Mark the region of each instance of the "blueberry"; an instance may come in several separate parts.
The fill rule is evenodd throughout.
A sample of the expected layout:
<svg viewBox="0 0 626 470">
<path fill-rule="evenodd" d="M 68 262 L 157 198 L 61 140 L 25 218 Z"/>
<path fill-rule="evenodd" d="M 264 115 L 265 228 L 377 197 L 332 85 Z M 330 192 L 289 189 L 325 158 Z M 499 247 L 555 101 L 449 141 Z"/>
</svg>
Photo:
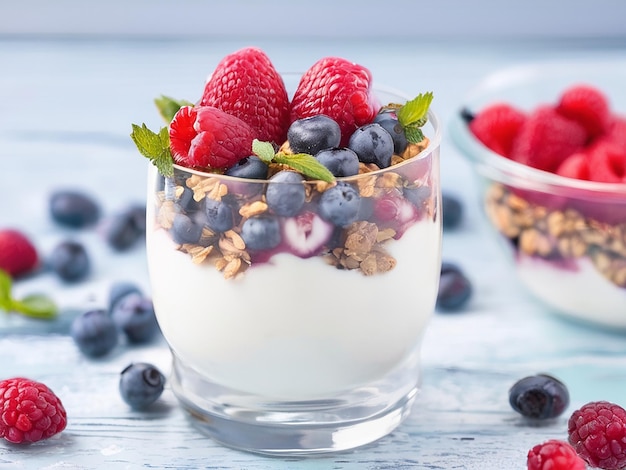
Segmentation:
<svg viewBox="0 0 626 470">
<path fill-rule="evenodd" d="M 82 228 L 93 224 L 99 219 L 100 213 L 100 208 L 97 202 L 89 195 L 83 192 L 76 190 L 58 190 L 51 194 L 49 201 L 49 211 L 53 220 L 62 225 L 73 228 Z"/>
<path fill-rule="evenodd" d="M 379 116 L 388 116 L 385 118 L 379 118 L 375 122 L 385 129 L 389 133 L 392 138 L 395 154 L 400 155 L 404 152 L 408 144 L 408 143 L 404 129 L 397 119 L 386 113 Z"/>
<path fill-rule="evenodd" d="M 170 231 L 172 237 L 175 242 L 180 244 L 191 243 L 197 243 L 202 235 L 203 226 L 185 214 L 177 213 L 174 217 Z"/>
<path fill-rule="evenodd" d="M 227 196 L 218 201 L 209 197 L 205 198 L 206 224 L 211 229 L 216 232 L 224 232 L 231 229 L 238 222 L 238 212 L 239 208 L 235 199 Z"/>
<path fill-rule="evenodd" d="M 351 149 L 358 155 L 360 161 L 366 163 L 374 163 L 380 168 L 386 168 L 390 166 L 394 148 L 393 140 L 391 136 L 380 124 L 372 123 L 359 128 L 354 132 L 350 138 L 348 146 Z"/>
<path fill-rule="evenodd" d="M 473 289 L 471 283 L 459 266 L 455 264 L 447 262 L 442 262 L 439 288 L 436 303 L 437 309 L 441 311 L 457 311 L 463 308 L 471 298 Z"/>
<path fill-rule="evenodd" d="M 315 155 L 315 158 L 331 172 L 335 177 L 343 177 L 356 175 L 359 171 L 359 158 L 355 152 L 348 148 L 334 147 L 322 150 Z"/>
<path fill-rule="evenodd" d="M 300 174 L 293 171 L 284 170 L 277 173 L 270 178 L 266 193 L 266 201 L 270 209 L 276 214 L 281 216 L 290 217 L 295 215 L 300 211 L 304 204 L 305 200 L 305 187 L 303 183 L 303 178 Z"/>
<path fill-rule="evenodd" d="M 224 173 L 227 175 L 241 178 L 254 179 L 267 179 L 269 166 L 254 154 L 253 156 L 249 156 L 242 159 Z"/>
<path fill-rule="evenodd" d="M 281 242 L 280 225 L 277 218 L 269 215 L 261 215 L 248 218 L 243 224 L 241 230 L 241 236 L 245 243 L 247 248 L 254 251 L 268 250 L 276 247 Z"/>
<path fill-rule="evenodd" d="M 417 208 L 419 209 L 423 208 L 425 202 L 429 200 L 432 192 L 430 187 L 425 185 L 419 186 L 411 186 L 403 187 L 403 196 Z"/>
<path fill-rule="evenodd" d="M 131 294 L 142 294 L 141 290 L 135 283 L 127 281 L 117 281 L 110 286 L 108 300 L 108 312 L 111 313 L 115 308 L 118 302 L 128 295 Z"/>
<path fill-rule="evenodd" d="M 456 229 L 461 223 L 463 216 L 463 206 L 460 200 L 451 194 L 444 192 L 442 195 L 442 223 L 444 229 Z"/>
<path fill-rule="evenodd" d="M 540 374 L 519 379 L 509 390 L 509 402 L 513 409 L 526 417 L 539 420 L 555 418 L 561 415 L 568 406 L 570 401 L 568 389 L 562 382 L 554 377 L 547 374 Z"/>
<path fill-rule="evenodd" d="M 162 372 L 152 364 L 144 363 L 133 363 L 126 367 L 120 374 L 119 389 L 123 400 L 134 409 L 144 409 L 156 401 L 161 395 L 164 389 L 166 379 Z"/>
<path fill-rule="evenodd" d="M 145 205 L 132 205 L 112 217 L 105 231 L 105 238 L 110 247 L 118 251 L 123 251 L 128 249 L 144 238 L 146 229 L 146 214 Z"/>
<path fill-rule="evenodd" d="M 90 270 L 90 259 L 86 249 L 79 241 L 68 240 L 60 243 L 53 249 L 50 255 L 49 262 L 52 269 L 59 277 L 65 281 L 72 282 L 79 281 L 85 278 L 88 274 Z"/>
<path fill-rule="evenodd" d="M 322 193 L 319 202 L 319 212 L 321 217 L 339 227 L 344 227 L 350 224 L 356 220 L 359 213 L 361 199 L 357 190 L 350 184 L 343 182 L 339 182 L 334 186 Z"/>
<path fill-rule="evenodd" d="M 152 300 L 137 293 L 129 293 L 118 301 L 111 312 L 111 316 L 118 329 L 123 332 L 130 342 L 135 344 L 146 343 L 153 339 L 159 330 L 155 314 Z"/>
<path fill-rule="evenodd" d="M 118 331 L 115 324 L 112 319 L 105 310 L 89 310 L 88 311 L 76 317 L 71 324 L 71 336 L 81 352 L 87 356 L 94 357 L 100 357 L 105 355 L 114 349 L 118 342 Z"/>
<path fill-rule="evenodd" d="M 322 114 L 317 115 L 297 120 L 292 123 L 288 130 L 287 137 L 290 148 L 294 153 L 306 153 L 311 155 L 315 155 L 320 151 L 329 148 L 339 146 L 341 139 L 341 130 L 339 124 L 331 118 Z"/>
</svg>

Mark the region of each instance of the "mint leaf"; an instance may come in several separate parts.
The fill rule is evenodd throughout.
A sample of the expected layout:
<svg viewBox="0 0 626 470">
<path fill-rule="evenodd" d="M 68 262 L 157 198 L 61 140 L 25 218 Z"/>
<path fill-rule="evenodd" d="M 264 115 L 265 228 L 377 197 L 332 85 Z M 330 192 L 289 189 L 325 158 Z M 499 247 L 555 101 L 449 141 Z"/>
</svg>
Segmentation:
<svg viewBox="0 0 626 470">
<path fill-rule="evenodd" d="M 409 127 L 405 129 L 405 134 L 408 142 L 414 143 L 418 143 L 424 140 L 424 135 L 422 131 L 419 127 Z"/>
<path fill-rule="evenodd" d="M 332 182 L 335 178 L 333 174 L 312 155 L 302 153 L 300 154 L 291 154 L 277 153 L 274 158 L 274 162 L 286 165 L 294 169 L 309 178 L 328 182 Z"/>
<path fill-rule="evenodd" d="M 155 99 L 154 101 L 159 113 L 163 118 L 168 125 L 171 122 L 174 116 L 182 106 L 193 106 L 193 103 L 186 100 L 176 100 L 173 98 L 163 95 L 160 97 Z"/>
<path fill-rule="evenodd" d="M 23 314 L 31 318 L 44 319 L 52 319 L 56 317 L 58 309 L 55 303 L 49 298 L 43 295 L 37 294 L 34 294 L 27 296 L 20 300 L 14 300 L 13 303 L 12 310 Z"/>
<path fill-rule="evenodd" d="M 2 310 L 9 311 L 11 307 L 12 302 L 11 297 L 12 279 L 8 273 L 0 269 L 0 309 Z"/>
<path fill-rule="evenodd" d="M 271 143 L 267 142 L 259 141 L 258 139 L 254 139 L 252 145 L 252 150 L 253 154 L 257 155 L 260 159 L 266 163 L 270 163 L 274 159 L 275 155 L 274 149 Z"/>
<path fill-rule="evenodd" d="M 413 99 L 407 102 L 398 110 L 397 114 L 399 122 L 404 126 L 416 126 L 421 127 L 426 123 L 427 113 L 434 97 L 432 91 L 419 95 Z"/>
<path fill-rule="evenodd" d="M 158 134 L 149 129 L 144 123 L 140 126 L 132 123 L 132 130 L 131 137 L 137 148 L 142 155 L 150 160 L 158 169 L 163 176 L 169 177 L 173 176 L 173 161 L 169 145 L 169 133 L 166 127 L 161 128 Z"/>
</svg>

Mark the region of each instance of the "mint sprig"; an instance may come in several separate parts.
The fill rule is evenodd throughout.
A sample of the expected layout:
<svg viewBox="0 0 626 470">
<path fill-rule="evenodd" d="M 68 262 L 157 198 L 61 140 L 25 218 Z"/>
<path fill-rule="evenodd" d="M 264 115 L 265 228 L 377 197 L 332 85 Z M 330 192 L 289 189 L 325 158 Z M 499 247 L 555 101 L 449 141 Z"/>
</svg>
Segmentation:
<svg viewBox="0 0 626 470">
<path fill-rule="evenodd" d="M 427 114 L 434 97 L 433 92 L 426 92 L 417 96 L 403 105 L 390 105 L 386 108 L 395 110 L 399 122 L 402 126 L 405 132 L 407 139 L 410 143 L 419 143 L 425 138 L 421 128 L 427 123 L 428 118 Z"/>
<path fill-rule="evenodd" d="M 170 177 L 174 175 L 173 166 L 173 160 L 170 148 L 170 144 L 169 133 L 167 127 L 161 128 L 157 134 L 151 130 L 144 124 L 140 125 L 132 124 L 133 131 L 130 136 L 141 154 L 152 162 L 163 176 Z"/>
<path fill-rule="evenodd" d="M 42 294 L 32 294 L 16 300 L 12 295 L 12 279 L 10 275 L 4 271 L 0 269 L 0 309 L 8 313 L 19 313 L 31 318 L 50 320 L 55 318 L 58 312 L 56 304 L 48 297 Z"/>
<path fill-rule="evenodd" d="M 161 96 L 155 99 L 154 101 L 159 113 L 167 124 L 171 122 L 173 118 L 180 108 L 184 106 L 193 106 L 193 103 L 183 99 L 179 100 L 170 97 L 165 95 L 161 95 Z"/>
<path fill-rule="evenodd" d="M 258 139 L 254 139 L 252 147 L 252 152 L 256 155 L 263 161 L 268 164 L 272 162 L 285 165 L 301 173 L 308 178 L 316 180 L 321 180 L 327 182 L 333 182 L 335 178 L 333 174 L 313 156 L 305 153 L 289 154 L 282 152 L 275 152 L 271 143 L 259 141 Z"/>
</svg>

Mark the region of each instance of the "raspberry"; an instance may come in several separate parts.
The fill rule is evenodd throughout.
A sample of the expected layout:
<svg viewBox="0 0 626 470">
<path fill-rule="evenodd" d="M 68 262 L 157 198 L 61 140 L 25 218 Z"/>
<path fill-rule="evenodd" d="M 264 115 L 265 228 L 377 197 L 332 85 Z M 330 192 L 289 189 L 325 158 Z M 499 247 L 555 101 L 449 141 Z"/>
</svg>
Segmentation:
<svg viewBox="0 0 626 470">
<path fill-rule="evenodd" d="M 20 377 L 0 381 L 0 436 L 11 443 L 29 443 L 49 438 L 65 429 L 67 421 L 66 412 L 59 398 L 44 384 L 25 378 Z"/>
<path fill-rule="evenodd" d="M 588 403 L 573 413 L 568 422 L 569 441 L 579 455 L 591 465 L 607 470 L 617 470 L 626 467 L 626 410 L 619 405 L 605 401 L 598 401 Z"/>
<path fill-rule="evenodd" d="M 604 94 L 594 87 L 587 85 L 576 85 L 567 89 L 562 93 L 556 109 L 561 115 L 577 122 L 584 127 L 590 139 L 595 138 L 608 130 L 611 118 L 608 100 Z"/>
<path fill-rule="evenodd" d="M 616 183 L 621 183 L 626 181 L 626 149 L 615 142 L 599 138 L 588 148 L 589 158 L 589 164 L 590 180 L 599 182 Z"/>
<path fill-rule="evenodd" d="M 17 277 L 33 270 L 38 265 L 39 259 L 37 250 L 27 236 L 16 230 L 10 229 L 0 230 L 0 268 L 13 277 Z"/>
<path fill-rule="evenodd" d="M 318 61 L 302 76 L 291 103 L 291 122 L 323 113 L 334 120 L 339 124 L 342 134 L 340 146 L 346 146 L 352 133 L 359 127 L 372 122 L 381 107 L 371 89 L 372 79 L 371 73 L 367 68 L 338 57 L 327 57 Z"/>
<path fill-rule="evenodd" d="M 251 127 L 240 119 L 214 107 L 206 106 L 193 107 L 184 105 L 176 114 L 170 124 L 170 145 L 175 162 L 190 168 L 205 169 L 226 169 L 234 165 L 243 158 L 251 154 L 254 135 Z"/>
<path fill-rule="evenodd" d="M 469 127 L 473 134 L 486 146 L 493 151 L 506 157 L 510 156 L 514 139 L 526 118 L 525 113 L 508 104 L 500 103 L 496 103 L 485 108 L 476 115 L 470 122 Z"/>
<path fill-rule="evenodd" d="M 582 180 L 590 180 L 589 155 L 585 152 L 580 151 L 573 154 L 566 158 L 558 167 L 556 171 L 556 174 L 567 177 Z"/>
<path fill-rule="evenodd" d="M 248 47 L 235 52 L 223 58 L 218 65 L 206 84 L 200 104 L 204 106 L 213 106 L 246 122 L 256 133 L 255 137 L 260 140 L 273 142 L 279 145 L 285 141 L 290 121 L 290 107 L 288 95 L 282 79 L 265 53 L 258 48 Z"/>
<path fill-rule="evenodd" d="M 530 114 L 521 127 L 520 131 L 515 140 L 511 152 L 511 159 L 532 167 L 551 172 L 555 172 L 559 165 L 570 155 L 582 149 L 587 139 L 587 132 L 580 124 L 564 117 L 552 107 L 547 105 L 538 107 Z"/>
<path fill-rule="evenodd" d="M 574 448 L 566 442 L 554 439 L 552 439 L 540 444 L 536 445 L 528 452 L 527 461 L 527 466 L 528 470 L 585 470 L 586 466 L 585 461 L 578 456 Z"/>
</svg>

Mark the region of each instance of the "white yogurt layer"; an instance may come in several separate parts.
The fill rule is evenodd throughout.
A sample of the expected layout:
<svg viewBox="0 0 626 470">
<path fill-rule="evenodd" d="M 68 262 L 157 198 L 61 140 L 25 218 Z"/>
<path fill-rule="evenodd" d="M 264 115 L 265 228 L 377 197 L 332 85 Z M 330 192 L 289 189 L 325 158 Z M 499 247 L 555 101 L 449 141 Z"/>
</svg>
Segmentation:
<svg viewBox="0 0 626 470">
<path fill-rule="evenodd" d="M 273 257 L 270 263 L 254 265 L 239 278 L 225 280 L 212 264 L 194 265 L 187 254 L 177 251 L 164 230 L 148 231 L 147 246 L 153 300 L 161 328 L 169 344 L 185 364 L 190 365 L 210 380 L 224 386 L 277 399 L 306 400 L 352 388 L 381 378 L 418 347 L 427 323 L 433 311 L 438 285 L 441 242 L 440 226 L 434 223 L 423 221 L 410 228 L 397 242 L 393 240 L 387 245 L 389 253 L 397 259 L 397 266 L 390 272 L 368 277 L 357 271 L 338 270 L 319 257 L 302 259 L 290 254 L 281 254 Z"/>
<path fill-rule="evenodd" d="M 547 261 L 534 257 L 526 256 L 521 254 L 516 257 L 518 273 L 524 283 L 534 295 L 562 313 L 580 319 L 612 327 L 626 328 L 626 289 L 620 288 L 610 282 L 600 274 L 587 257 L 576 260 L 577 269 L 562 269 Z"/>
</svg>

